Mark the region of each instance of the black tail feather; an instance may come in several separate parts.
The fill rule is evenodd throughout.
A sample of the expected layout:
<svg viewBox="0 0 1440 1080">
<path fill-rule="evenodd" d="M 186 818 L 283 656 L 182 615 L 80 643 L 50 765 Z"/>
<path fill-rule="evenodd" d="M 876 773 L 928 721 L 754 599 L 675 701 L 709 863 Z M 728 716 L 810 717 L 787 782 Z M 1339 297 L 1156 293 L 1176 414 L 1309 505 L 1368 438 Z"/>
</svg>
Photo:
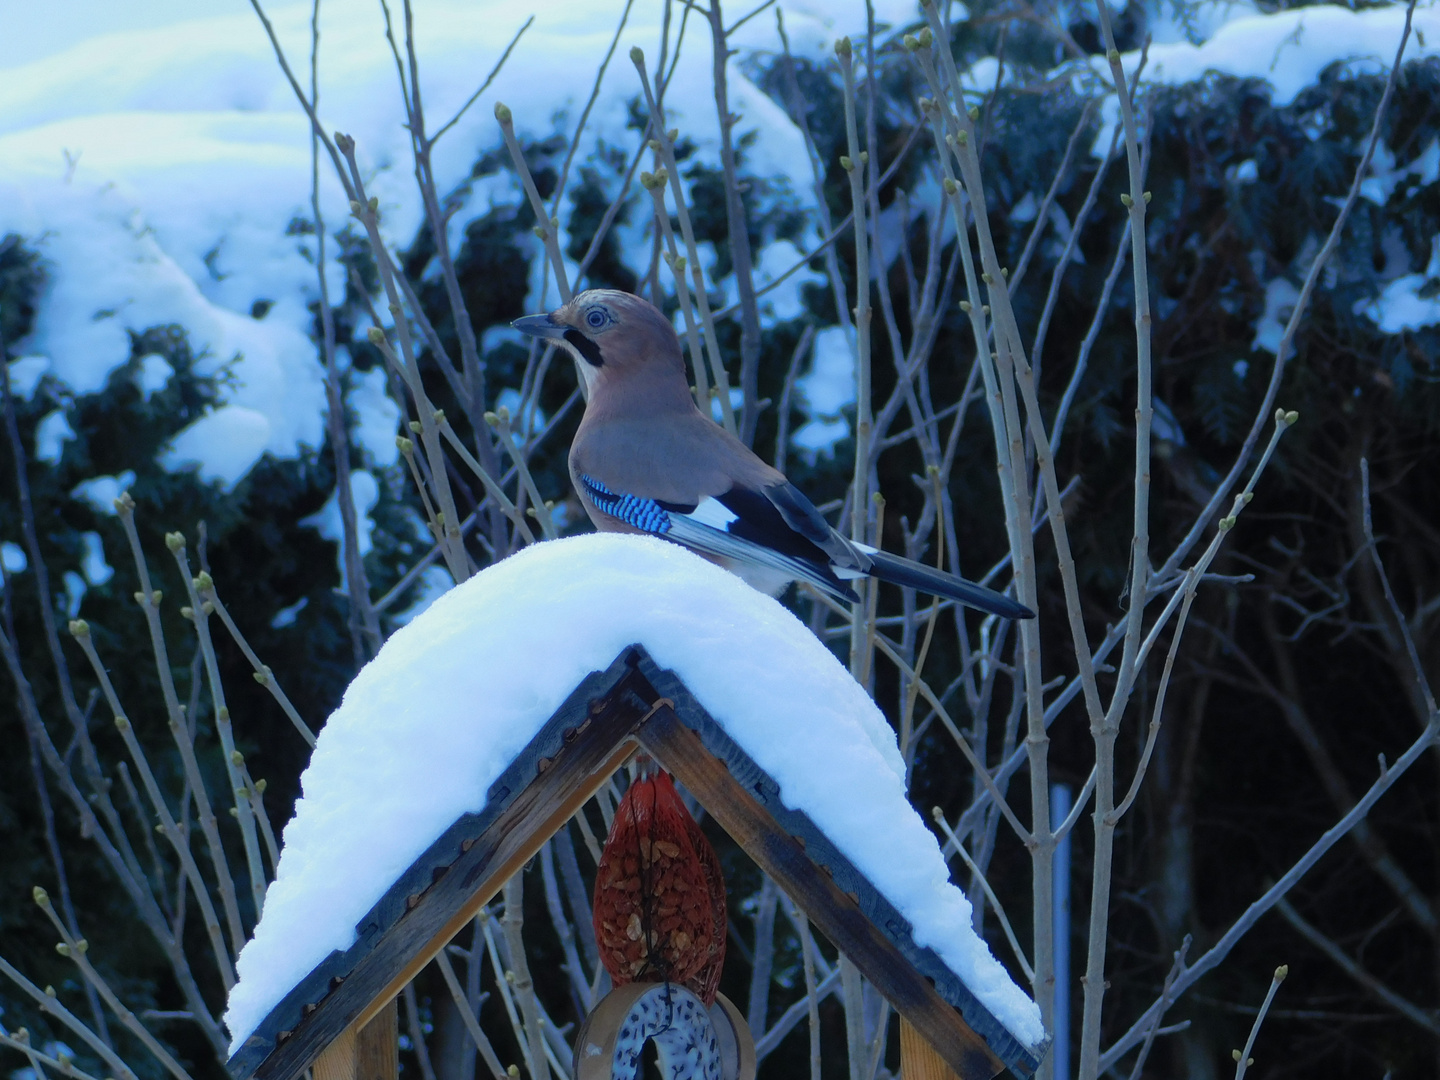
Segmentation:
<svg viewBox="0 0 1440 1080">
<path fill-rule="evenodd" d="M 871 562 L 870 573 L 875 577 L 893 584 L 911 587 L 935 595 L 949 598 L 970 607 L 1010 619 L 1031 619 L 1036 614 L 1024 605 L 998 592 L 924 565 L 880 551 L 866 551 Z"/>
</svg>

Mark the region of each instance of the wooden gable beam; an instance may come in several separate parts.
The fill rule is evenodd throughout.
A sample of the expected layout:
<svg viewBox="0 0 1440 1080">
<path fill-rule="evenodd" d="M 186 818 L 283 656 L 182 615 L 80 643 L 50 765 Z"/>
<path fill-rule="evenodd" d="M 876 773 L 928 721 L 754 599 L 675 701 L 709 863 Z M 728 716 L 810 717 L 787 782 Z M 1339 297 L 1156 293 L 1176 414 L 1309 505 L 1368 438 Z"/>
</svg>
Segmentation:
<svg viewBox="0 0 1440 1080">
<path fill-rule="evenodd" d="M 963 1080 L 989 1080 L 1005 1069 L 1005 1064 L 861 911 L 857 899 L 843 892 L 828 873 L 810 859 L 799 842 L 787 833 L 730 773 L 724 762 L 712 754 L 669 706 L 660 706 L 637 732 L 641 745 L 675 776 L 762 869 L 769 874 L 825 937 L 844 954 Z"/>
</svg>

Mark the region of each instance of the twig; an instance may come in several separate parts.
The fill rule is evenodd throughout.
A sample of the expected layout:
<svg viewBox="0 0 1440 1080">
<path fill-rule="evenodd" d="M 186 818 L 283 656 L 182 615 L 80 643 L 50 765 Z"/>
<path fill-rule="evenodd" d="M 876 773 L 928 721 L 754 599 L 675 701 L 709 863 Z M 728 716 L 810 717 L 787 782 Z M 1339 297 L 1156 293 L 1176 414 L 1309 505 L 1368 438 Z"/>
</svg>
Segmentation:
<svg viewBox="0 0 1440 1080">
<path fill-rule="evenodd" d="M 1425 1011 L 1397 993 L 1367 971 L 1335 942 L 1302 917 L 1289 901 L 1281 898 L 1275 907 L 1290 925 L 1352 979 L 1373 996 L 1408 1020 L 1434 1036 L 1440 1037 L 1440 1020 L 1433 1011 Z"/>
<path fill-rule="evenodd" d="M 950 828 L 941 807 L 932 807 L 932 817 L 978 882 L 1001 924 L 1002 930 L 1027 980 L 1033 982 L 1035 975 L 1033 968 L 1027 959 L 1002 905 L 979 866 L 966 850 L 963 844 Z"/>
<path fill-rule="evenodd" d="M 1257 1014 L 1243 1050 L 1231 1052 L 1237 1064 L 1234 1080 L 1242 1080 L 1249 1065 L 1255 1063 L 1250 1054 L 1267 1013 L 1279 987 L 1288 974 L 1288 965 L 1280 965 L 1274 972 L 1271 985 Z"/>
</svg>

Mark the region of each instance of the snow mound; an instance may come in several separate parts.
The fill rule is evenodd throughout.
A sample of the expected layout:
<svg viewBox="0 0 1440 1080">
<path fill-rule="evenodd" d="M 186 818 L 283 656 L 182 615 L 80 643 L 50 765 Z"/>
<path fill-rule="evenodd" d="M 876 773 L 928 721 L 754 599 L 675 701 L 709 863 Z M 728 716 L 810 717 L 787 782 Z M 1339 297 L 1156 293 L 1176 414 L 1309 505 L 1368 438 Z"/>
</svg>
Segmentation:
<svg viewBox="0 0 1440 1080">
<path fill-rule="evenodd" d="M 1196 80 L 1211 72 L 1264 79 L 1274 88 L 1273 103 L 1277 106 L 1289 105 L 1302 90 L 1316 82 L 1324 69 L 1334 62 L 1349 61 L 1351 73 L 1385 74 L 1393 61 L 1405 20 L 1404 4 L 1353 11 L 1336 5 L 1320 4 L 1266 14 L 1248 15 L 1226 23 L 1200 46 L 1182 42 L 1151 46 L 1143 81 L 1176 85 Z M 1417 8 L 1404 59 L 1410 61 L 1440 53 L 1440 10 L 1432 6 Z M 1123 56 L 1126 74 L 1132 76 L 1141 54 L 1137 51 Z M 1108 78 L 1108 68 L 1102 56 L 1095 61 Z"/>
<path fill-rule="evenodd" d="M 311 221 L 310 129 L 258 19 L 244 4 L 233 14 L 98 35 L 13 70 L 0 86 L 0 234 L 24 235 L 44 261 L 48 279 L 26 349 L 51 361 L 50 372 L 73 393 L 94 393 L 130 355 L 132 335 L 153 326 L 178 325 L 187 330 L 204 374 L 226 373 L 224 404 L 245 407 L 268 422 L 247 427 L 244 454 L 227 445 L 220 425 L 190 433 L 184 460 L 199 463 L 201 475 L 232 485 L 266 452 L 288 458 L 323 440 L 324 389 L 311 326 L 318 289 Z M 432 0 L 420 9 L 414 30 L 429 129 L 435 133 L 470 97 L 532 10 L 536 17 L 493 84 L 434 148 L 433 165 L 441 196 L 461 191 L 480 152 L 501 145 L 492 106 L 499 99 L 511 106 L 521 138 L 570 137 L 593 87 L 598 93 L 575 163 L 590 163 L 598 149 L 633 146 L 629 107 L 641 90 L 627 52 L 639 44 L 653 63 L 660 53 L 662 6 L 637 4 L 599 87 L 594 80 L 626 4 L 565 0 L 518 6 L 506 0 Z M 373 0 L 327 0 L 320 13 L 319 112 L 326 129 L 353 134 L 368 190 L 379 199 L 386 240 L 403 250 L 424 218 L 383 14 Z M 730 101 L 749 168 L 762 176 L 791 177 L 800 204 L 810 199 L 810 163 L 799 129 L 745 74 L 742 59 L 780 49 L 773 15 L 742 25 L 729 71 Z M 688 34 L 666 98 L 669 120 L 697 145 L 698 160 L 718 164 L 719 130 L 713 100 L 710 34 L 702 26 Z M 803 56 L 822 57 L 839 34 L 864 30 L 865 5 L 849 4 L 837 15 L 826 0 L 792 0 L 785 12 L 793 46 Z M 275 3 L 270 18 L 292 67 L 304 77 L 311 45 L 311 3 Z M 495 201 L 519 201 L 519 188 L 508 172 L 476 180 L 452 219 L 451 246 L 459 249 L 465 224 Z M 319 199 L 329 232 L 345 227 L 349 207 L 327 159 L 321 161 Z M 882 24 L 918 20 L 915 0 L 887 0 L 876 7 Z M 650 242 L 621 228 L 626 255 L 643 270 Z M 325 268 L 330 295 L 342 294 L 346 279 L 331 243 Z"/>
<path fill-rule="evenodd" d="M 356 925 L 402 872 L 461 814 L 482 810 L 488 788 L 585 676 L 609 665 L 626 646 L 640 642 L 658 664 L 675 672 L 727 733 L 778 783 L 785 805 L 807 814 L 912 925 L 916 943 L 933 949 L 996 1018 L 1029 1047 L 1044 1039 L 1038 1011 L 972 930 L 970 904 L 953 884 L 935 839 L 905 797 L 903 764 L 893 733 L 875 705 L 819 640 L 779 603 L 684 549 L 649 537 L 594 534 L 531 546 L 453 589 L 393 636 L 356 678 L 319 736 L 255 935 L 241 953 L 225 1020 L 236 1050 L 291 988 L 330 953 L 353 944 Z"/>
</svg>

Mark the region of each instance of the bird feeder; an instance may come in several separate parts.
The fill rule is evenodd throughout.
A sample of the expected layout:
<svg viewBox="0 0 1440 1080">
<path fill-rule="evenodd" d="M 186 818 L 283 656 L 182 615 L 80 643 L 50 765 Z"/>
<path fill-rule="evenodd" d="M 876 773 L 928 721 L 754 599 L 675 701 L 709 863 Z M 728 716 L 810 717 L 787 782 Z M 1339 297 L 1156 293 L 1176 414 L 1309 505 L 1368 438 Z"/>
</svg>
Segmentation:
<svg viewBox="0 0 1440 1080">
<path fill-rule="evenodd" d="M 674 673 L 660 668 L 639 645 L 626 648 L 609 667 L 584 679 L 490 787 L 483 811 L 462 815 L 393 884 L 359 925 L 355 944 L 324 959 L 293 987 L 240 1046 L 228 1063 L 233 1080 L 295 1080 L 313 1066 L 316 1080 L 395 1080 L 395 996 L 614 773 L 641 752 L 672 774 L 836 948 L 847 957 L 901 1015 L 902 1073 L 909 1080 L 949 1077 L 986 1080 L 1006 1069 L 1026 1078 L 1037 1068 L 1044 1046 L 1024 1045 L 932 949 L 916 944 L 909 923 L 810 818 L 783 803 L 778 785 L 726 731 Z M 619 1076 L 617 1053 L 627 1052 L 621 1017 L 643 1018 L 686 1005 L 682 991 L 703 1008 L 698 995 L 674 982 L 635 982 L 620 988 L 591 1015 L 576 1058 L 577 1080 Z M 729 1048 L 729 1077 L 754 1076 L 754 1049 L 738 1043 Z M 719 1037 L 746 1031 L 735 1007 L 717 998 Z"/>
</svg>

